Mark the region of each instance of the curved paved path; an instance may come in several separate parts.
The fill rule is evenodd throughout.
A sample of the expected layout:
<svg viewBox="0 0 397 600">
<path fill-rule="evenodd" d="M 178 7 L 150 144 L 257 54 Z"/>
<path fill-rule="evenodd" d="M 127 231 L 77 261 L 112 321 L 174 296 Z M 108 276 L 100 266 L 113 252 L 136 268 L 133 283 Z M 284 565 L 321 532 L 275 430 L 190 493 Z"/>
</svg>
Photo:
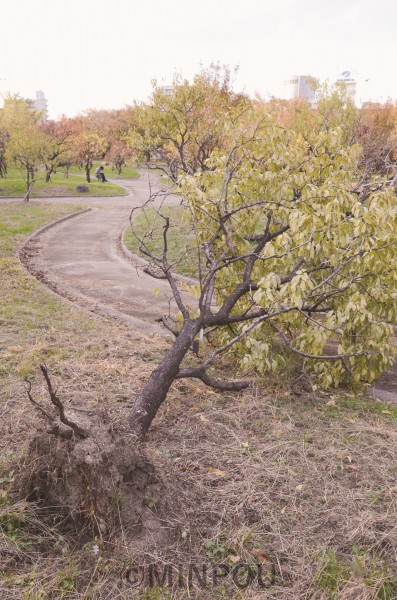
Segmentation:
<svg viewBox="0 0 397 600">
<path fill-rule="evenodd" d="M 34 238 L 27 246 L 28 267 L 41 280 L 59 293 L 95 312 L 102 314 L 116 316 L 141 331 L 163 335 L 168 335 L 167 330 L 155 321 L 169 312 L 172 295 L 169 285 L 165 280 L 156 279 L 146 274 L 138 265 L 134 266 L 119 250 L 121 232 L 128 223 L 128 219 L 132 208 L 143 204 L 149 197 L 149 175 L 143 173 L 140 178 L 135 180 L 117 180 L 128 192 L 128 196 L 109 198 L 82 198 L 84 205 L 92 206 L 92 210 L 59 223 Z M 150 184 L 154 190 L 160 189 L 157 175 L 150 174 Z M 170 196 L 166 202 L 178 202 L 177 198 Z M 67 199 L 71 201 L 81 203 L 79 199 Z"/>
<path fill-rule="evenodd" d="M 116 180 L 129 192 L 125 197 L 68 198 L 61 201 L 75 204 L 79 201 L 93 210 L 58 224 L 34 238 L 27 247 L 29 269 L 41 280 L 62 295 L 94 312 L 108 316 L 115 316 L 138 330 L 151 334 L 168 335 L 164 327 L 156 321 L 168 312 L 172 301 L 172 294 L 167 282 L 149 276 L 138 266 L 131 263 L 120 251 L 120 235 L 128 220 L 132 208 L 143 204 L 149 197 L 149 174 L 143 173 L 137 180 Z M 385 401 L 397 402 L 397 366 L 395 365 L 371 386 L 368 395 Z M 159 190 L 158 175 L 150 174 L 150 184 L 154 190 Z M 178 202 L 178 198 L 169 197 L 167 202 Z M 157 287 L 158 293 L 153 293 Z"/>
</svg>

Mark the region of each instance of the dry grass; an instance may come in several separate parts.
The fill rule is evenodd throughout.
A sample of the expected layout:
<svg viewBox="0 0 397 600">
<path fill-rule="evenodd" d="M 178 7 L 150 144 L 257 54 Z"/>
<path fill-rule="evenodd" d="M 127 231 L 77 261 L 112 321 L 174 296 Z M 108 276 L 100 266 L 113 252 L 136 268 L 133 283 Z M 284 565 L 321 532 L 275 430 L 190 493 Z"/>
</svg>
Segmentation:
<svg viewBox="0 0 397 600">
<path fill-rule="evenodd" d="M 3 250 L 0 367 L 2 371 L 1 403 L 0 544 L 0 596 L 5 599 L 41 600 L 58 598 L 108 600 L 137 598 L 147 600 L 195 598 L 205 600 L 227 598 L 260 599 L 397 599 L 397 461 L 397 408 L 349 394 L 311 394 L 294 388 L 289 381 L 261 380 L 255 390 L 238 395 L 211 392 L 195 381 L 177 382 L 153 426 L 144 450 L 154 464 L 161 493 L 146 500 L 154 520 L 137 536 L 127 527 L 113 532 L 108 540 L 88 538 L 85 532 L 68 531 L 59 526 L 60 516 L 33 504 L 16 501 L 12 483 L 28 443 L 42 422 L 26 400 L 24 377 L 31 377 L 36 400 L 46 401 L 45 387 L 37 372 L 38 363 L 45 361 L 63 400 L 75 418 L 87 411 L 105 410 L 116 425 L 124 420 L 137 393 L 166 347 L 166 342 L 141 335 L 114 321 L 106 321 L 58 300 L 25 274 L 9 250 Z M 275 583 L 265 591 L 253 584 L 246 590 L 239 590 L 230 578 L 206 589 L 195 586 L 188 590 L 184 581 L 180 587 L 130 588 L 122 576 L 131 565 L 168 564 L 183 566 L 225 564 L 232 568 L 237 561 L 275 567 Z M 40 216 L 24 206 L 12 216 L 15 205 L 7 212 L 9 223 L 29 219 L 34 227 L 57 216 L 47 214 L 45 204 Z M 57 206 L 59 216 L 72 208 Z M 16 244 L 23 233 L 13 236 Z"/>
</svg>

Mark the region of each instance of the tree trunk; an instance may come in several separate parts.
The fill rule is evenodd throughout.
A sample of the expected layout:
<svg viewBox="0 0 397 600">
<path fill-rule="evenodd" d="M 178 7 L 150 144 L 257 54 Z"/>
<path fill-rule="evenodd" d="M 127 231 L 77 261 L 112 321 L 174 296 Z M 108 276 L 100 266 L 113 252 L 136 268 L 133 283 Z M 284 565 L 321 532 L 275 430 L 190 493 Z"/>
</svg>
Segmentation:
<svg viewBox="0 0 397 600">
<path fill-rule="evenodd" d="M 166 398 L 170 387 L 179 371 L 180 365 L 191 345 L 201 326 L 201 319 L 186 319 L 176 340 L 168 351 L 158 367 L 152 372 L 141 394 L 135 404 L 129 419 L 129 423 L 132 430 L 139 437 L 143 437 L 147 432 L 161 405 Z"/>
<path fill-rule="evenodd" d="M 24 202 L 28 202 L 30 198 L 30 194 L 34 185 L 35 182 L 33 181 L 32 180 L 28 186 L 27 190 L 23 199 Z"/>
<path fill-rule="evenodd" d="M 91 159 L 87 159 L 84 166 L 85 170 L 86 178 L 86 180 L 89 184 L 91 181 L 90 176 L 90 172 L 92 167 L 92 163 Z"/>
<path fill-rule="evenodd" d="M 51 175 L 54 169 L 46 167 L 46 177 L 45 182 L 47 183 L 51 182 Z"/>
</svg>

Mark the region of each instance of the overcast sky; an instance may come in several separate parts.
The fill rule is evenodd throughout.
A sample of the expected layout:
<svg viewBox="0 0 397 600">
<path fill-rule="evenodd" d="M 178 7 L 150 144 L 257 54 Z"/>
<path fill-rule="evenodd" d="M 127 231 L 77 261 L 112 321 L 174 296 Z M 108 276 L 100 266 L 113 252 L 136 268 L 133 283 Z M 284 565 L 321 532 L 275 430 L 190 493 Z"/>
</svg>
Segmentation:
<svg viewBox="0 0 397 600">
<path fill-rule="evenodd" d="M 36 90 L 43 89 L 48 101 L 50 117 L 55 118 L 62 114 L 71 116 L 88 108 L 119 108 L 136 100 L 146 100 L 150 94 L 152 78 L 169 85 L 175 72 L 180 72 L 188 78 L 213 61 L 231 66 L 240 65 L 236 88 L 247 92 L 283 96 L 284 81 L 294 74 L 307 74 L 331 80 L 344 70 L 352 70 L 358 81 L 357 100 L 376 100 L 397 99 L 397 79 L 395 62 L 397 55 L 397 0 L 261 0 L 9 0 L 2 3 L 0 14 L 0 92 L 18 92 L 26 97 L 34 97 Z"/>
</svg>

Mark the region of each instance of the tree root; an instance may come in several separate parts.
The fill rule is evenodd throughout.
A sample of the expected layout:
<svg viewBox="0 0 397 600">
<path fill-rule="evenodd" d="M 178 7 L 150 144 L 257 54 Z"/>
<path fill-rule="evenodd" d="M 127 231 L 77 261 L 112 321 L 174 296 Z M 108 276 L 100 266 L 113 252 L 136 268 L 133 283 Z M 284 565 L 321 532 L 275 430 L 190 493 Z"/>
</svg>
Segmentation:
<svg viewBox="0 0 397 600">
<path fill-rule="evenodd" d="M 33 399 L 29 382 L 28 395 L 30 400 L 47 422 L 51 421 L 51 428 L 37 433 L 30 444 L 28 452 L 22 463 L 17 483 L 20 497 L 50 507 L 64 515 L 64 524 L 73 525 L 95 534 L 106 535 L 116 526 L 121 525 L 141 529 L 145 516 L 145 497 L 160 495 L 156 490 L 158 483 L 154 476 L 154 469 L 138 446 L 136 437 L 127 430 L 117 429 L 107 422 L 104 416 L 96 415 L 92 417 L 85 416 L 84 426 L 78 425 L 66 416 L 64 406 L 54 391 L 47 370 L 42 367 L 51 401 L 58 411 L 57 419 Z"/>
</svg>

